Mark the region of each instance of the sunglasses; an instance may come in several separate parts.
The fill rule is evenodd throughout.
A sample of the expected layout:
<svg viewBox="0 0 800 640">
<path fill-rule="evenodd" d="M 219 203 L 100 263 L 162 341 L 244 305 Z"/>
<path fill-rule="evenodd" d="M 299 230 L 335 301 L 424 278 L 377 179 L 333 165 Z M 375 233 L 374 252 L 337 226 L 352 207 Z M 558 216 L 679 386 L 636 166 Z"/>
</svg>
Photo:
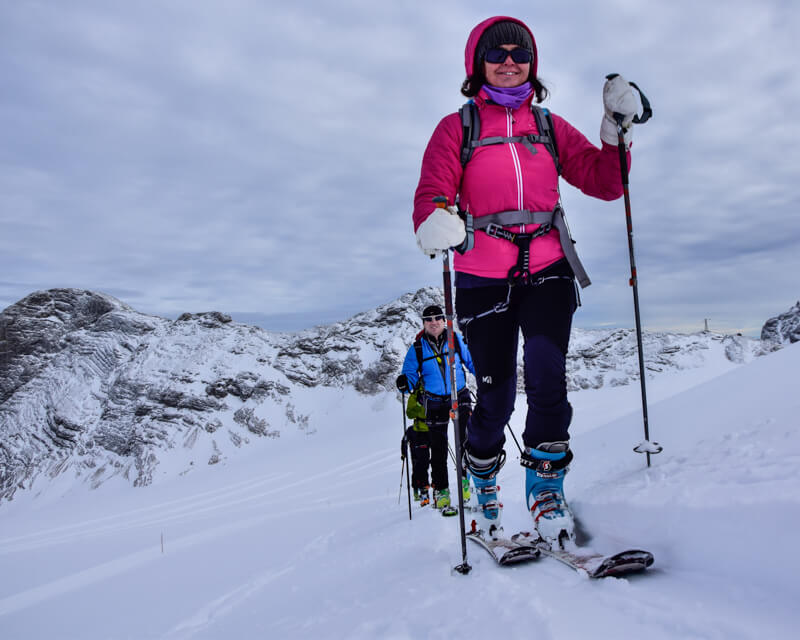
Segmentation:
<svg viewBox="0 0 800 640">
<path fill-rule="evenodd" d="M 515 63 L 530 63 L 533 57 L 532 52 L 524 48 L 517 48 L 510 50 L 499 48 L 492 48 L 487 50 L 484 57 L 485 61 L 494 64 L 503 64 L 509 55 Z"/>
<path fill-rule="evenodd" d="M 442 321 L 446 318 L 445 317 L 444 315 L 437 315 L 433 316 L 423 316 L 423 321 Z"/>
</svg>

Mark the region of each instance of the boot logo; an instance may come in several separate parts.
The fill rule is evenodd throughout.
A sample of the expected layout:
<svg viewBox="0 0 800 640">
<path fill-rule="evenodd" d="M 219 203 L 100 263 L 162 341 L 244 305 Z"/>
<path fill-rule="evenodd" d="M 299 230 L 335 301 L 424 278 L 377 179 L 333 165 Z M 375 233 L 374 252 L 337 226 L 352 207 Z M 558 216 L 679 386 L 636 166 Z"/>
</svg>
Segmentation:
<svg viewBox="0 0 800 640">
<path fill-rule="evenodd" d="M 554 470 L 553 467 L 552 462 L 548 460 L 541 460 L 536 469 L 537 476 L 543 479 L 556 479 L 560 477 L 559 472 Z"/>
<path fill-rule="evenodd" d="M 483 376 L 482 378 L 482 382 L 486 384 L 492 384 L 492 376 Z"/>
</svg>

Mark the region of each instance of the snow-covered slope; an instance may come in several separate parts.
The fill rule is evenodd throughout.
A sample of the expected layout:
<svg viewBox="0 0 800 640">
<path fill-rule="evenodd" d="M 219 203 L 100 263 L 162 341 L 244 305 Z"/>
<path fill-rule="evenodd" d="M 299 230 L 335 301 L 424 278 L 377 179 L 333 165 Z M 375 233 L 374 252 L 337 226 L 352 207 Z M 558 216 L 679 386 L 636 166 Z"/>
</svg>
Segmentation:
<svg viewBox="0 0 800 640">
<path fill-rule="evenodd" d="M 419 328 L 419 312 L 425 305 L 439 301 L 440 289 L 426 288 L 355 316 L 347 321 L 294 334 L 277 334 L 234 322 L 222 312 L 186 314 L 174 321 L 142 314 L 108 295 L 83 290 L 57 289 L 34 293 L 0 313 L 0 503 L 35 485 L 45 491 L 51 478 L 63 475 L 94 488 L 116 477 L 138 486 L 238 457 L 242 449 L 262 439 L 305 437 L 326 426 L 316 391 L 322 389 L 353 390 L 373 397 L 391 389 L 407 349 Z M 648 372 L 654 381 L 667 374 L 680 371 L 687 386 L 748 361 L 766 350 L 758 340 L 708 333 L 687 335 L 646 333 L 645 350 Z M 582 331 L 575 329 L 568 361 L 568 383 L 571 391 L 638 386 L 635 333 L 631 330 Z"/>
<path fill-rule="evenodd" d="M 306 404 L 317 431 L 312 437 L 256 439 L 235 458 L 135 489 L 119 477 L 90 492 L 62 473 L 46 493 L 21 492 L 0 507 L 0 631 L 2 639 L 71 638 L 439 638 L 468 637 L 565 639 L 570 638 L 767 638 L 781 640 L 795 637 L 800 593 L 796 533 L 800 523 L 800 398 L 796 392 L 800 345 L 791 345 L 680 393 L 681 375 L 675 372 L 658 377 L 650 413 L 653 435 L 666 447 L 649 469 L 631 447 L 642 435 L 635 389 L 612 387 L 572 394 L 576 405 L 575 462 L 566 484 L 568 496 L 598 549 L 611 550 L 632 544 L 653 550 L 657 563 L 646 575 L 592 582 L 551 560 L 500 570 L 476 546 L 468 549 L 473 571 L 467 576 L 450 574 L 460 557 L 457 521 L 416 507 L 409 522 L 404 491 L 399 502 L 401 409 L 393 393 L 361 394 L 349 389 L 310 388 L 295 401 Z M 523 475 L 514 444 L 508 440 L 509 460 L 500 475 L 507 530 L 529 527 L 523 500 Z M 522 400 L 511 422 L 518 434 L 524 420 Z"/>
</svg>

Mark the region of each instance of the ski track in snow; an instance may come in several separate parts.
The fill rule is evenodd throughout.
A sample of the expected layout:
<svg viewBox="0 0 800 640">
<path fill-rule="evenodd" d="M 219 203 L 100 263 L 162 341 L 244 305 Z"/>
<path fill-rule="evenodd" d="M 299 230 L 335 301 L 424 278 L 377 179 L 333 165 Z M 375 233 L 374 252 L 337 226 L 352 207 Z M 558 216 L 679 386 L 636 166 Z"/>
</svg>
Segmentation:
<svg viewBox="0 0 800 640">
<path fill-rule="evenodd" d="M 413 521 L 408 521 L 405 486 L 398 505 L 400 465 L 397 401 L 369 399 L 371 409 L 359 413 L 347 406 L 323 412 L 325 423 L 349 426 L 294 442 L 263 444 L 263 456 L 161 486 L 70 493 L 51 506 L 54 514 L 36 512 L 36 500 L 14 506 L 0 526 L 0 636 L 5 640 L 92 638 L 379 638 L 528 637 L 535 633 L 536 640 L 595 637 L 666 639 L 793 639 L 798 621 L 795 538 L 800 519 L 800 407 L 793 391 L 800 347 L 790 347 L 652 405 L 650 426 L 665 449 L 646 470 L 643 457 L 629 452 L 642 425 L 638 407 L 622 417 L 618 406 L 608 407 L 609 423 L 590 424 L 573 439 L 577 457 L 566 484 L 574 509 L 593 536 L 590 546 L 608 552 L 635 545 L 653 551 L 657 563 L 646 574 L 592 581 L 549 558 L 501 569 L 479 548 L 469 545 L 470 576 L 453 575 L 451 568 L 461 561 L 457 518 L 442 518 L 430 508 L 413 507 Z M 532 528 L 522 494 L 524 477 L 513 441 L 508 441 L 509 460 L 499 477 L 506 533 Z M 511 424 L 519 434 L 525 413 L 518 409 Z M 166 532 L 163 554 L 156 536 Z"/>
<path fill-rule="evenodd" d="M 297 489 L 333 476 L 341 476 L 347 480 L 330 486 L 338 491 L 361 480 L 354 475 L 355 470 L 383 467 L 388 463 L 388 452 L 380 451 L 310 477 L 288 483 L 282 482 L 279 487 L 264 491 L 252 491 L 276 480 L 274 475 L 203 493 L 185 499 L 175 500 L 82 523 L 58 527 L 32 535 L 13 537 L 0 540 L 0 555 L 64 544 L 94 536 L 104 536 L 156 524 L 160 526 L 179 520 L 195 519 L 199 516 L 212 513 L 217 517 L 226 516 L 234 507 L 263 508 L 316 496 L 315 490 L 286 493 L 287 489 Z M 157 548 L 148 548 L 90 568 L 23 592 L 0 599 L 0 616 L 31 606 L 56 596 L 120 574 L 140 565 L 157 560 L 161 554 Z M 237 530 L 246 529 L 269 520 L 316 511 L 335 498 L 339 506 L 358 505 L 385 499 L 380 497 L 340 500 L 332 493 L 326 497 L 319 497 L 302 507 L 289 508 L 280 513 L 270 513 L 255 517 L 246 517 L 222 526 L 212 527 L 200 533 L 168 541 L 170 551 L 182 551 L 205 541 L 229 535 Z M 269 579 L 257 579 L 255 584 L 265 584 L 287 570 L 269 573 Z M 229 610 L 232 605 L 228 604 L 220 610 Z M 232 598 L 224 597 L 228 603 Z"/>
<path fill-rule="evenodd" d="M 202 607 L 192 616 L 178 624 L 164 636 L 165 639 L 184 640 L 193 636 L 212 625 L 219 617 L 227 615 L 246 600 L 255 596 L 263 587 L 291 571 L 293 567 L 288 567 L 282 570 L 269 571 L 251 581 L 216 599 Z"/>
<path fill-rule="evenodd" d="M 10 553 L 58 544 L 63 544 L 75 539 L 82 539 L 94 535 L 105 535 L 137 527 L 144 527 L 177 519 L 186 514 L 193 515 L 207 509 L 217 509 L 226 504 L 226 500 L 243 493 L 248 489 L 262 486 L 274 480 L 275 476 L 268 476 L 205 492 L 190 497 L 178 499 L 125 512 L 37 532 L 34 534 L 0 539 L 0 555 Z"/>
<path fill-rule="evenodd" d="M 367 469 L 386 465 L 389 457 L 386 452 L 377 452 L 365 460 L 357 460 L 317 475 L 290 483 L 281 482 L 279 487 L 257 492 L 252 491 L 270 483 L 276 483 L 277 476 L 273 475 L 206 492 L 193 496 L 87 521 L 20 536 L 0 539 L 0 555 L 65 543 L 93 536 L 101 536 L 136 528 L 194 519 L 203 514 L 223 515 L 225 511 L 234 511 L 261 505 L 270 505 L 276 496 L 289 501 L 316 495 L 315 489 L 286 494 L 287 489 L 298 488 L 336 474 L 352 479 L 353 475 Z"/>
</svg>

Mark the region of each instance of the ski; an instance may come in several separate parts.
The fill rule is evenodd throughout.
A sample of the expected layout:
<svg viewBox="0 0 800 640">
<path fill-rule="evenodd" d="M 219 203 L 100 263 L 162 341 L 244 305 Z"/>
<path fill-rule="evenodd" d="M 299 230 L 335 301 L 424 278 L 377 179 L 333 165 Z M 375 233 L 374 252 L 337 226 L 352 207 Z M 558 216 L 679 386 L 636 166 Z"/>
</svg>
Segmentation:
<svg viewBox="0 0 800 640">
<path fill-rule="evenodd" d="M 529 532 L 521 532 L 512 536 L 512 541 L 517 544 L 528 545 L 545 555 L 553 558 L 592 578 L 600 578 L 623 575 L 643 571 L 652 565 L 654 561 L 652 553 L 643 550 L 633 549 L 627 550 L 611 555 L 605 555 L 577 545 L 567 542 L 567 548 L 562 549 L 553 547 L 543 539 L 537 537 Z"/>
<path fill-rule="evenodd" d="M 486 550 L 498 565 L 504 566 L 537 559 L 540 555 L 540 550 L 534 546 L 525 542 L 517 542 L 512 539 L 502 537 L 498 538 L 490 538 L 484 537 L 480 531 L 474 531 L 466 534 L 466 538 L 472 541 Z"/>
</svg>

